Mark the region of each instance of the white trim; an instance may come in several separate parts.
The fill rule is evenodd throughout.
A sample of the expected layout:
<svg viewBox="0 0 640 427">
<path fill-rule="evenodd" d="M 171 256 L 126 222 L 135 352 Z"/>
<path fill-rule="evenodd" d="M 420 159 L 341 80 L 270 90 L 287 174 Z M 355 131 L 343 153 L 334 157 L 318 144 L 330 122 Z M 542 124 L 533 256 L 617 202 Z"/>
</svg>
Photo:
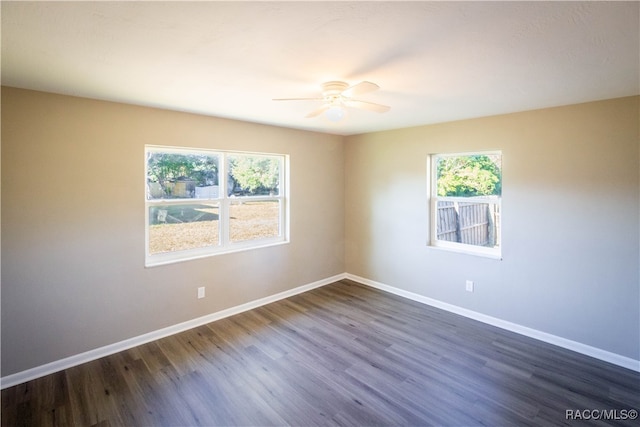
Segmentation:
<svg viewBox="0 0 640 427">
<path fill-rule="evenodd" d="M 381 290 L 450 312 L 522 335 L 570 350 L 638 372 L 640 372 L 640 361 L 595 347 L 561 337 L 487 315 L 457 306 L 401 289 L 355 275 L 346 273 L 346 278 L 363 284 Z"/>
<path fill-rule="evenodd" d="M 213 246 L 202 248 L 198 248 L 176 252 L 169 252 L 154 255 L 154 261 L 146 263 L 144 268 L 151 268 L 164 265 L 194 260 L 233 253 L 259 249 L 281 245 L 289 244 L 291 242 L 280 237 L 268 237 L 266 238 L 260 238 L 244 242 L 232 243 L 223 248 L 219 246 Z M 176 257 L 175 254 L 180 254 L 182 257 Z"/>
<path fill-rule="evenodd" d="M 161 329 L 72 356 L 0 378 L 0 390 L 19 384 L 107 356 L 203 325 L 271 303 L 336 282 L 347 277 L 345 272 L 331 277 L 275 294 L 207 315 Z"/>
<path fill-rule="evenodd" d="M 564 348 L 635 371 L 640 372 L 640 361 L 530 328 L 489 316 L 470 310 L 354 275 L 349 273 L 343 273 L 337 275 L 230 308 L 112 344 L 95 349 L 0 378 L 0 390 L 32 380 L 150 342 L 237 314 L 345 279 L 350 279 L 356 282 L 469 318 Z"/>
<path fill-rule="evenodd" d="M 289 238 L 289 166 L 290 158 L 289 154 L 261 153 L 181 147 L 167 147 L 151 145 L 145 145 L 145 245 L 145 267 L 152 267 L 252 249 L 287 243 Z M 174 199 L 149 199 L 148 179 L 149 153 L 165 153 L 189 154 L 193 153 L 218 158 L 218 196 L 202 198 L 189 197 Z M 202 204 L 217 205 L 219 218 L 218 223 L 218 242 L 207 246 L 150 254 L 150 223 L 149 212 L 152 207 L 161 207 L 169 205 L 191 205 Z M 279 190 L 277 196 L 246 196 L 236 197 L 228 195 L 228 181 L 227 177 L 229 158 L 234 156 L 251 156 L 278 159 L 279 165 Z M 231 242 L 230 235 L 230 207 L 232 203 L 246 201 L 279 201 L 278 228 L 278 236 L 259 238 L 238 242 Z"/>
<path fill-rule="evenodd" d="M 499 232 L 498 239 L 494 247 L 486 247 L 469 244 L 447 241 L 438 239 L 437 229 L 438 215 L 438 201 L 445 201 L 490 204 L 498 205 L 500 214 L 500 222 L 497 229 L 501 231 L 502 225 L 502 196 L 475 196 L 471 197 L 437 196 L 437 176 L 438 169 L 437 164 L 438 158 L 447 157 L 460 157 L 482 155 L 499 155 L 502 164 L 502 150 L 492 150 L 486 151 L 455 153 L 433 153 L 428 156 L 427 161 L 427 197 L 429 209 L 428 221 L 429 225 L 429 235 L 427 241 L 427 246 L 433 248 L 437 248 L 460 253 L 502 260 L 501 238 L 502 232 Z"/>
<path fill-rule="evenodd" d="M 437 246 L 427 245 L 427 250 L 443 251 L 460 254 L 486 258 L 490 259 L 499 260 L 503 260 L 502 254 L 485 253 L 471 250 L 469 251 L 464 248 L 455 247 L 451 247 L 444 245 L 438 244 Z M 469 245 L 460 245 L 463 246 L 471 246 Z"/>
</svg>

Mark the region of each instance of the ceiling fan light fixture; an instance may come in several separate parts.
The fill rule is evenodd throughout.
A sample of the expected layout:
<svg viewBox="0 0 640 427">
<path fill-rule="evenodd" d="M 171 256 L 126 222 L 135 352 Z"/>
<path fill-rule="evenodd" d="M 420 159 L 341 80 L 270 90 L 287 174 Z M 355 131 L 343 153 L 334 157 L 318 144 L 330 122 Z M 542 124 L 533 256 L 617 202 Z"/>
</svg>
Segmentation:
<svg viewBox="0 0 640 427">
<path fill-rule="evenodd" d="M 319 116 L 324 113 L 326 119 L 332 122 L 337 122 L 343 120 L 347 115 L 346 107 L 362 109 L 382 113 L 388 111 L 391 107 L 366 101 L 354 99 L 353 96 L 378 90 L 379 86 L 374 83 L 363 81 L 351 86 L 344 82 L 336 81 L 332 81 L 322 84 L 322 97 L 312 98 L 275 98 L 274 101 L 324 101 L 323 105 L 307 114 L 305 118 L 311 118 Z"/>
<path fill-rule="evenodd" d="M 335 122 L 341 121 L 346 115 L 346 111 L 343 106 L 338 105 L 334 105 L 327 109 L 325 113 L 325 117 L 330 121 Z"/>
</svg>

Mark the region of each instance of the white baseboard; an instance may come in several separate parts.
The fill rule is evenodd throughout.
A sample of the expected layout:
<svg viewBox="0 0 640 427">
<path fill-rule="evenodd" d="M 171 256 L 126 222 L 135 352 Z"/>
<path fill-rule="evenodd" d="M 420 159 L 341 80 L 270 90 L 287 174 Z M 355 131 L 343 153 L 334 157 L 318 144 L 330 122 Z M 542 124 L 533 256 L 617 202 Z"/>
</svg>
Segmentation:
<svg viewBox="0 0 640 427">
<path fill-rule="evenodd" d="M 639 372 L 640 372 L 640 361 L 581 343 L 513 323 L 427 297 L 387 285 L 371 280 L 351 274 L 347 273 L 346 278 L 371 287 L 375 288 L 422 303 L 494 326 L 532 338 L 583 354 L 597 359 Z"/>
<path fill-rule="evenodd" d="M 266 297 L 168 327 L 72 356 L 0 378 L 0 390 L 88 362 L 209 323 L 320 287 L 327 285 L 346 278 L 371 287 L 375 288 L 469 318 L 583 354 L 629 369 L 640 372 L 640 361 L 530 328 L 489 316 L 417 294 L 387 285 L 348 273 L 343 273 L 270 296 Z"/>
<path fill-rule="evenodd" d="M 110 355 L 125 350 L 172 335 L 221 319 L 253 309 L 270 303 L 296 295 L 346 278 L 346 273 L 337 275 L 276 294 L 204 316 L 138 336 L 72 356 L 0 378 L 0 390 L 19 384 Z"/>
</svg>

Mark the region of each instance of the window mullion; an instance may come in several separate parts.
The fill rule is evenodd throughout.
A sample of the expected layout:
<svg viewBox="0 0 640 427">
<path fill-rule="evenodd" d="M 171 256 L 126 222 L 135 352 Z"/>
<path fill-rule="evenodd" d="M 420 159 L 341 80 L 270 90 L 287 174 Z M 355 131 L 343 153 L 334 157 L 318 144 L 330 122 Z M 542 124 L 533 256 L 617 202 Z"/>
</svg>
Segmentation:
<svg viewBox="0 0 640 427">
<path fill-rule="evenodd" d="M 145 199 L 145 265 L 150 266 L 283 243 L 288 243 L 288 188 L 287 181 L 288 157 L 274 154 L 245 153 L 165 147 L 147 146 L 145 170 L 147 184 Z M 232 196 L 228 194 L 236 189 L 231 187 L 229 180 L 232 169 L 228 161 L 238 162 L 241 179 L 246 179 L 246 174 L 261 170 L 265 172 L 274 170 L 265 168 L 265 158 L 269 167 L 277 167 L 279 171 L 277 194 L 271 193 L 267 195 L 262 191 L 247 190 L 244 183 L 238 185 L 243 190 Z M 185 157 L 199 166 L 195 176 L 190 169 L 177 169 Z M 213 186 L 217 184 L 218 194 L 211 189 L 199 191 L 197 186 Z M 182 233 L 185 238 L 176 245 L 168 246 Z M 216 222 L 210 227 L 217 227 L 217 231 L 207 226 L 204 221 Z M 213 180 L 215 176 L 213 167 L 217 167 L 217 183 Z M 164 215 L 161 219 L 152 217 L 160 212 Z M 231 224 L 231 214 L 238 218 Z M 186 182 L 178 187 L 176 182 Z M 161 200 L 153 197 L 168 197 Z M 275 158 L 279 164 L 273 166 Z M 177 179 L 178 175 L 186 179 Z"/>
<path fill-rule="evenodd" d="M 227 177 L 228 173 L 227 157 L 227 153 L 222 153 L 219 170 L 219 181 L 220 191 L 219 195 L 220 199 L 220 232 L 221 244 L 223 247 L 228 245 L 230 240 L 229 235 L 230 237 L 230 215 L 228 191 L 228 181 Z"/>
</svg>

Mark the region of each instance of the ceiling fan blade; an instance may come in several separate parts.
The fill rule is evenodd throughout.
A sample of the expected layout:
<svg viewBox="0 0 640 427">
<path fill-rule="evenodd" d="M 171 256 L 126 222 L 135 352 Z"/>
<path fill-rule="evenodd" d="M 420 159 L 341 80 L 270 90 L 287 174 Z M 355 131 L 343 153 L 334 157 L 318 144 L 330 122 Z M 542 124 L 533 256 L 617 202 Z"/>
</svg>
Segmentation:
<svg viewBox="0 0 640 427">
<path fill-rule="evenodd" d="M 390 110 L 389 106 L 368 102 L 364 101 L 354 100 L 348 100 L 345 104 L 349 107 L 358 108 L 375 112 L 382 113 L 386 112 Z"/>
<path fill-rule="evenodd" d="M 306 118 L 310 118 L 315 117 L 321 114 L 330 108 L 330 104 L 326 104 L 314 110 L 305 116 Z"/>
<path fill-rule="evenodd" d="M 366 81 L 363 81 L 359 83 L 345 89 L 342 93 L 343 96 L 350 97 L 365 93 L 371 92 L 379 89 L 378 85 L 374 83 Z"/>
<path fill-rule="evenodd" d="M 308 101 L 306 100 L 313 101 L 322 101 L 325 99 L 323 98 L 279 98 L 277 99 L 271 99 L 274 101 Z"/>
</svg>

